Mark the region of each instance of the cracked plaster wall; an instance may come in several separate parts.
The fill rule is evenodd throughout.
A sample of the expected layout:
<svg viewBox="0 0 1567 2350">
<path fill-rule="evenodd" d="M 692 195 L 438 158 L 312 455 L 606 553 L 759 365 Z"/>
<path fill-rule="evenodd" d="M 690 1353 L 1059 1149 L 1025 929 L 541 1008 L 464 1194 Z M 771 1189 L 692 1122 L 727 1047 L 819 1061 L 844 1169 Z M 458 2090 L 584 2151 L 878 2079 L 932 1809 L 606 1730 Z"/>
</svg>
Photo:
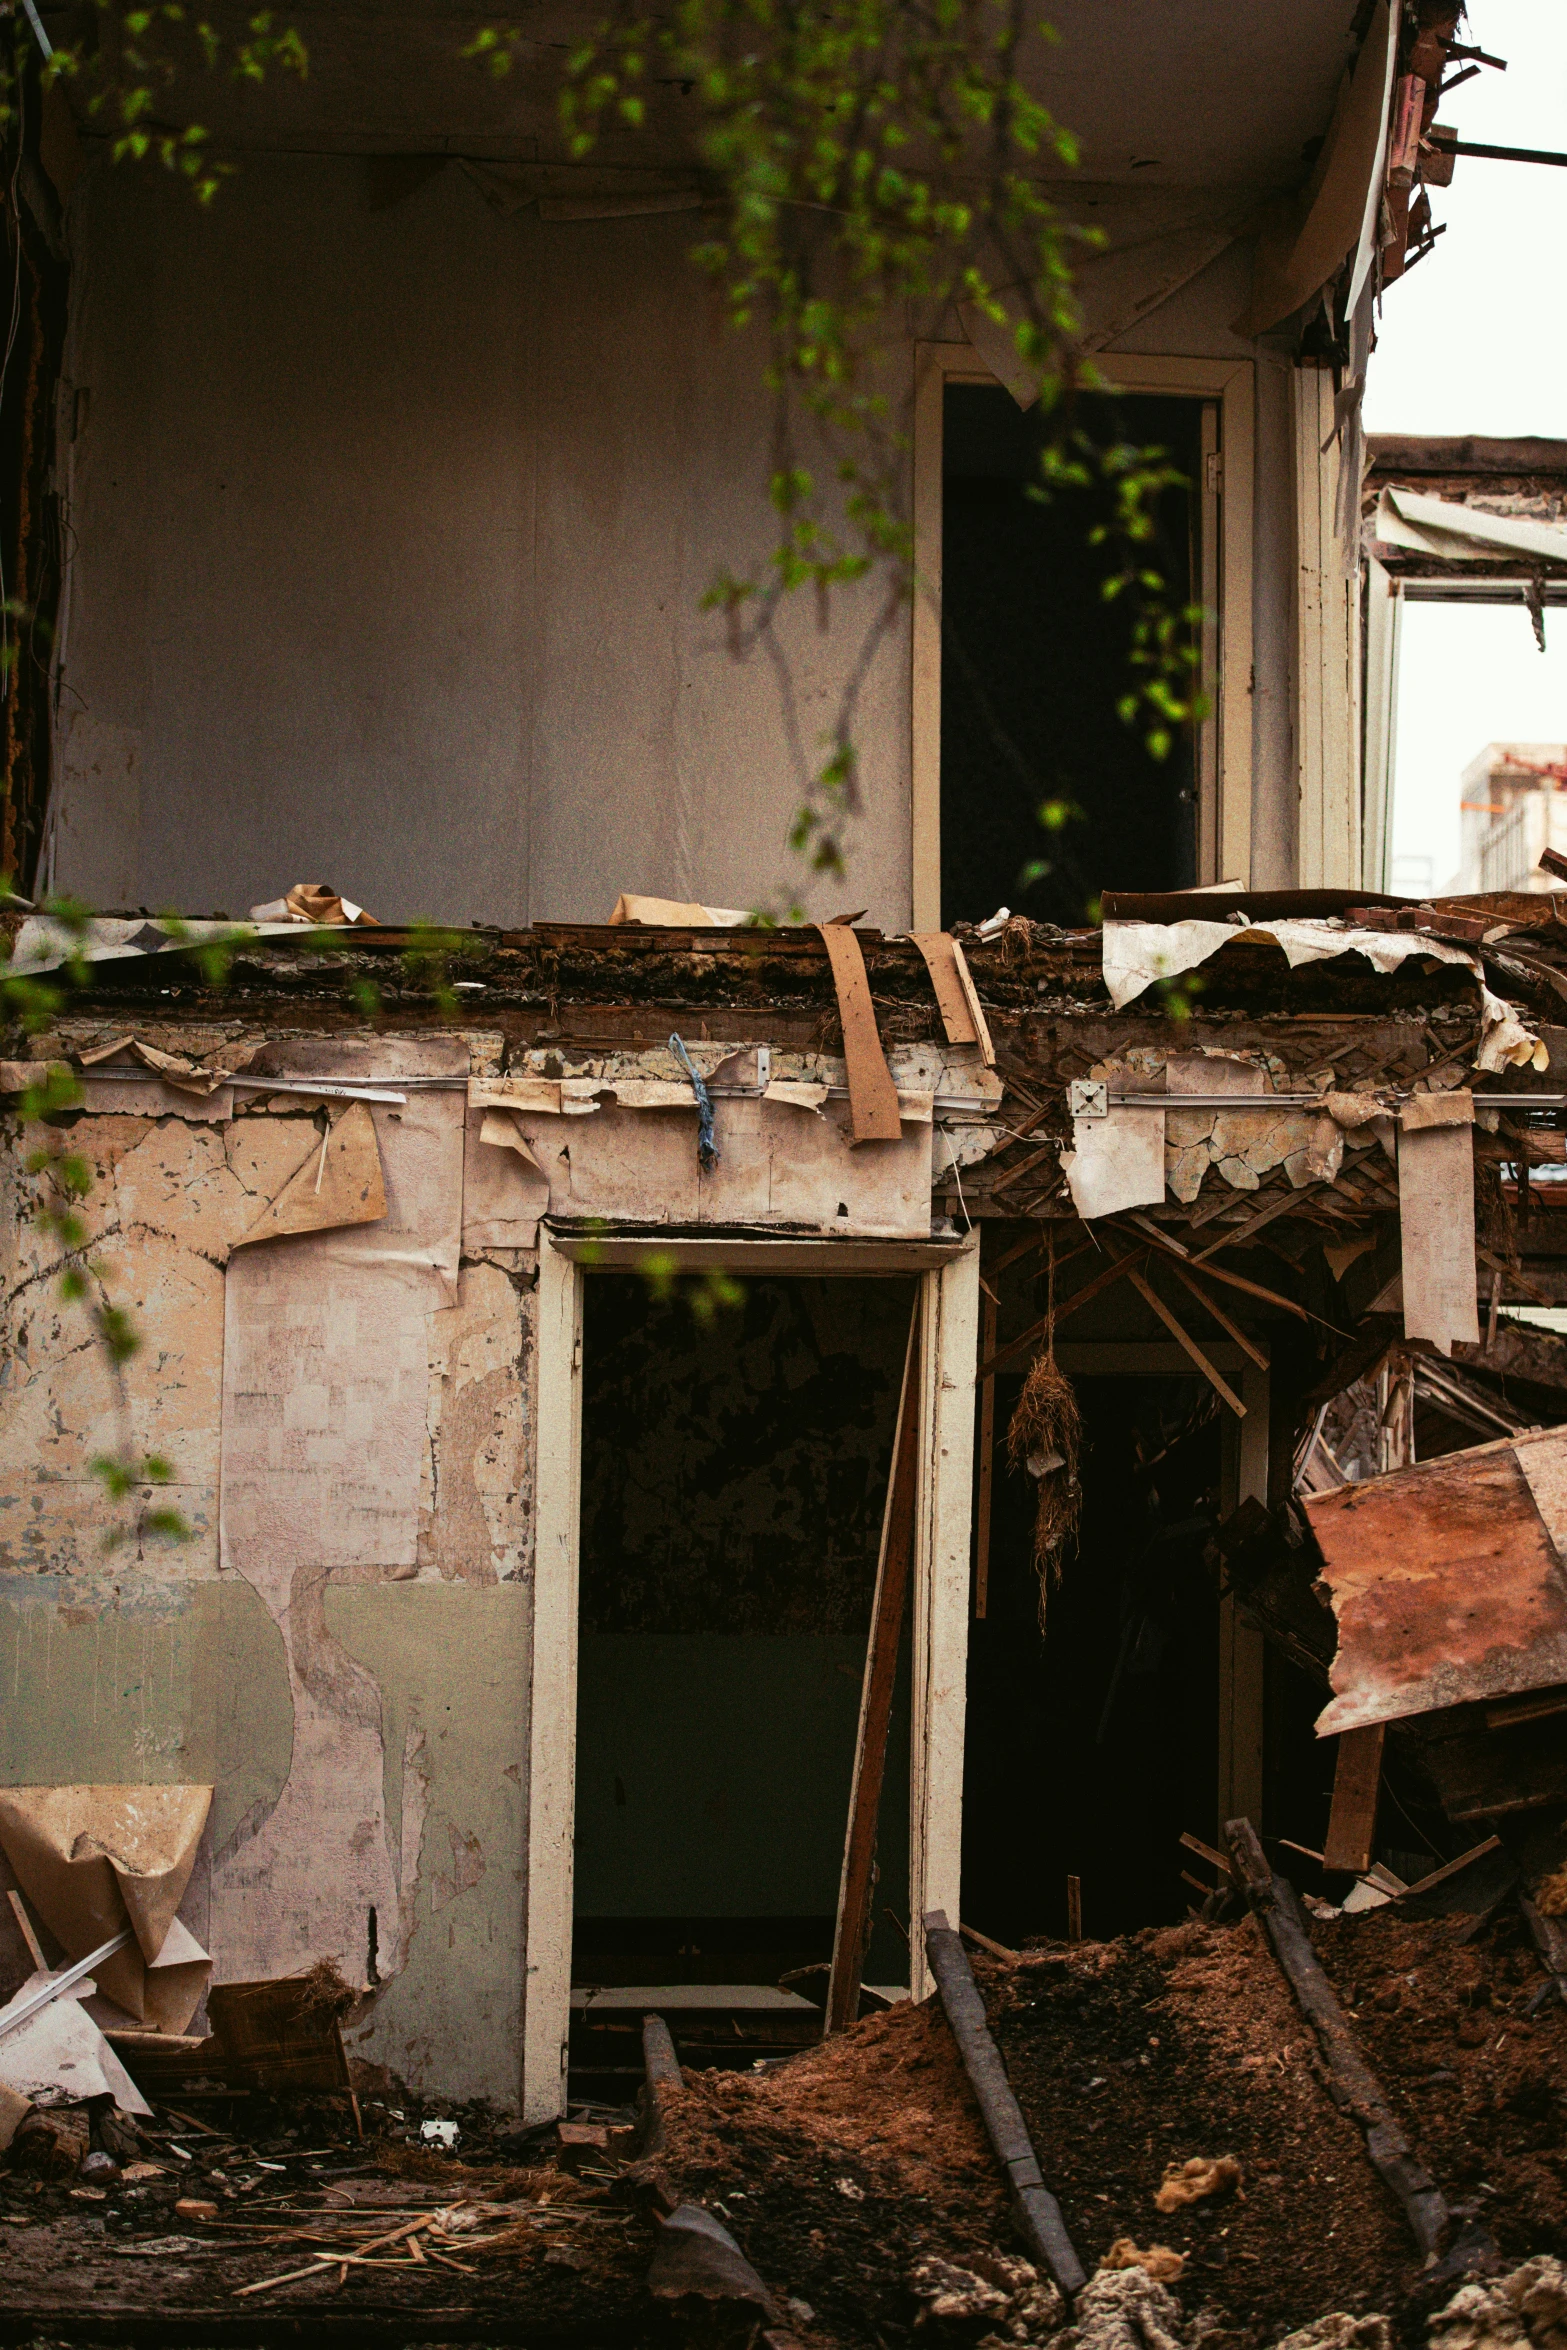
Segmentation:
<svg viewBox="0 0 1567 2350">
<path fill-rule="evenodd" d="M 212 1781 L 210 1944 L 219 1981 L 285 1970 L 327 1953 L 353 1982 L 371 1981 L 370 1903 L 347 1897 L 366 1881 L 379 1888 L 372 2002 L 352 2033 L 355 2054 L 429 2091 L 518 2100 L 532 1486 L 533 1257 L 513 1248 L 462 1261 L 452 1288 L 428 1266 L 361 1283 L 361 1297 L 398 1291 L 405 1331 L 406 1430 L 391 1433 L 407 1503 L 400 1538 L 344 1549 L 329 1538 L 280 1606 L 221 1554 L 226 1261 L 236 1239 L 320 1142 L 322 1116 L 276 1096 L 282 1115 L 251 1111 L 224 1122 L 108 1114 L 79 1117 L 70 1138 L 93 1172 L 84 1215 L 111 1294 L 131 1310 L 144 1343 L 127 1367 L 124 1414 L 82 1306 L 61 1300 L 59 1247 L 38 1221 L 30 1138 L 9 1127 L 0 1150 L 0 1274 L 7 1303 L 0 1355 L 0 1782 Z M 128 1521 L 89 1466 L 129 1442 L 174 1464 L 170 1499 L 192 1530 L 182 1543 L 108 1539 Z M 321 1456 L 307 1479 L 330 1524 L 335 1464 Z M 241 1253 L 246 1293 L 254 1289 L 269 1248 Z M 380 1372 L 386 1351 L 363 1329 L 363 1360 Z M 383 1130 L 384 1155 L 395 1172 L 399 1138 Z M 280 1865 L 276 1829 L 287 1822 L 293 1842 Z M 321 1887 L 316 1908 L 298 1898 L 301 1882 Z M 310 1796 L 290 1821 L 290 1787 Z"/>
</svg>

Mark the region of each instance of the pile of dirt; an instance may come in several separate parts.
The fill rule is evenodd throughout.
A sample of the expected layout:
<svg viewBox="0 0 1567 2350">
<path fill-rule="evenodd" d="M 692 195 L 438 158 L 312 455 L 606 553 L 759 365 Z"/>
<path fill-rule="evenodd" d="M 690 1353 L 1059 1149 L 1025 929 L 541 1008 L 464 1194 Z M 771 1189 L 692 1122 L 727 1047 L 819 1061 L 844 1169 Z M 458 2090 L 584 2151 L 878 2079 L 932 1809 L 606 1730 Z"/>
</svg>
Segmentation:
<svg viewBox="0 0 1567 2350">
<path fill-rule="evenodd" d="M 1331 2103 L 1317 2071 L 1314 2044 L 1252 1920 L 1151 1930 L 1112 1944 L 1031 1950 L 1016 1966 L 975 1966 L 991 2019 L 1047 2179 L 1090 2272 L 1121 2238 L 1171 2247 L 1185 2264 L 1175 2292 L 1206 2338 L 1260 2350 L 1330 2311 L 1387 2313 L 1397 2338 L 1414 2345 L 1454 2282 L 1424 2277 L 1402 2214 L 1370 2166 L 1360 2129 Z M 694 2074 L 667 2111 L 667 2170 L 677 2191 L 718 2209 L 767 2283 L 811 2312 L 790 2317 L 835 2345 L 931 2344 L 950 2329 L 921 2319 L 912 2274 L 919 2263 L 1017 2251 L 1000 2182 L 939 2005 L 897 2008 L 765 2074 Z M 1509 1922 L 1456 1947 L 1454 1919 L 1416 1924 L 1385 1911 L 1314 1927 L 1320 1951 L 1415 2146 L 1453 2203 L 1459 2225 L 1483 2223 L 1508 2265 L 1537 2252 L 1567 2252 L 1567 2013 L 1558 2002 L 1525 2017 L 1543 1978 Z M 1172 2167 L 1233 2155 L 1240 2182 L 1169 2210 L 1156 2201 Z"/>
<path fill-rule="evenodd" d="M 903 2005 L 865 2020 L 847 2033 L 762 2072 L 687 2071 L 684 2092 L 665 2098 L 663 2172 L 680 2198 L 706 2203 L 726 2224 L 775 2295 L 790 2302 L 790 2321 L 838 2344 L 904 2341 L 919 2306 L 910 2288 L 911 2271 L 926 2256 L 982 2255 L 1009 2240 L 1006 2196 L 958 2055 L 939 2005 Z"/>
</svg>

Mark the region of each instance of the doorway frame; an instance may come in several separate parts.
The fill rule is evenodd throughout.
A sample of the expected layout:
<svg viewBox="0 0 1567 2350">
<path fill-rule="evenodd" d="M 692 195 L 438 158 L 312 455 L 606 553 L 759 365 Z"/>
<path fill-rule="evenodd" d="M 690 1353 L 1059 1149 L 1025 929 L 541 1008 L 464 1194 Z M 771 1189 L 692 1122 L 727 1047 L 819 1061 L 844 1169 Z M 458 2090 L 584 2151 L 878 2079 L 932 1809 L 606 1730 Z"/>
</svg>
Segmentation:
<svg viewBox="0 0 1567 2350">
<path fill-rule="evenodd" d="M 1250 882 L 1252 824 L 1253 702 L 1252 566 L 1255 483 L 1255 362 L 1109 352 L 1092 354 L 1108 391 L 1175 395 L 1211 402 L 1218 408 L 1217 448 L 1204 451 L 1204 480 L 1194 486 L 1202 518 L 1199 542 L 1201 600 L 1213 594 L 1218 627 L 1203 630 L 1204 679 L 1214 707 L 1197 731 L 1199 883 Z M 911 634 L 912 890 L 914 931 L 941 928 L 940 821 L 941 641 L 944 391 L 951 382 L 995 384 L 998 379 L 970 344 L 927 341 L 915 345 L 914 510 L 916 588 Z"/>
<path fill-rule="evenodd" d="M 928 1909 L 959 1916 L 975 1387 L 979 1318 L 979 1233 L 954 1241 L 799 1240 L 716 1234 L 686 1243 L 649 1233 L 575 1235 L 540 1223 L 537 1297 L 535 1539 L 531 1644 L 521 2108 L 525 2124 L 552 2119 L 565 2110 L 573 1915 L 584 1302 L 589 1270 L 637 1270 L 653 1247 L 679 1271 L 713 1266 L 737 1273 L 810 1276 L 919 1275 L 922 1411 L 913 1585 L 910 1816 L 911 1996 L 920 2000 L 930 1989 L 921 1922 Z"/>
</svg>

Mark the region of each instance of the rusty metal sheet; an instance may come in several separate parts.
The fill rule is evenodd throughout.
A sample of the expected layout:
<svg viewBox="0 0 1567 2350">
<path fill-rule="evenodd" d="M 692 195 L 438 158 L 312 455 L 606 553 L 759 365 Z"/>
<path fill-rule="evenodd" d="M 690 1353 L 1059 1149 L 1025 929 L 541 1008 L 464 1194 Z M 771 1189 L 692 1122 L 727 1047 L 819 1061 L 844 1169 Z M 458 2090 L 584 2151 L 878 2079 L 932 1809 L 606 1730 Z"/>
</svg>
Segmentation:
<svg viewBox="0 0 1567 2350">
<path fill-rule="evenodd" d="M 1567 1471 L 1567 1429 L 1538 1437 L 1480 1447 L 1306 1500 L 1305 1506 L 1325 1560 L 1324 1578 L 1338 1624 L 1339 1646 L 1330 1675 L 1334 1698 L 1316 1723 L 1318 1736 L 1567 1681 L 1567 1571 L 1535 1496 L 1550 1491 L 1552 1473 Z"/>
</svg>

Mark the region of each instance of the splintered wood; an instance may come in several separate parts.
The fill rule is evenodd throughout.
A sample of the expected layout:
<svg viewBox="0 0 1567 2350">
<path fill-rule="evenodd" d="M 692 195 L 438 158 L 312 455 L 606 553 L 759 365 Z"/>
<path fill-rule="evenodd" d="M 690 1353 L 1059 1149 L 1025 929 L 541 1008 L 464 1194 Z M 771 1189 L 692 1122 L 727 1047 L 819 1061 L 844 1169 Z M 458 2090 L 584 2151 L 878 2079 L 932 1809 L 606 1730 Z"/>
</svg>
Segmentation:
<svg viewBox="0 0 1567 2350">
<path fill-rule="evenodd" d="M 857 2019 L 864 1956 L 869 1934 L 876 1837 L 897 1658 L 914 1546 L 918 1479 L 921 1389 L 920 1370 L 921 1311 L 917 1295 L 908 1338 L 891 1477 L 887 1496 L 865 1669 L 825 2022 L 827 2033 L 843 2030 Z"/>
</svg>

